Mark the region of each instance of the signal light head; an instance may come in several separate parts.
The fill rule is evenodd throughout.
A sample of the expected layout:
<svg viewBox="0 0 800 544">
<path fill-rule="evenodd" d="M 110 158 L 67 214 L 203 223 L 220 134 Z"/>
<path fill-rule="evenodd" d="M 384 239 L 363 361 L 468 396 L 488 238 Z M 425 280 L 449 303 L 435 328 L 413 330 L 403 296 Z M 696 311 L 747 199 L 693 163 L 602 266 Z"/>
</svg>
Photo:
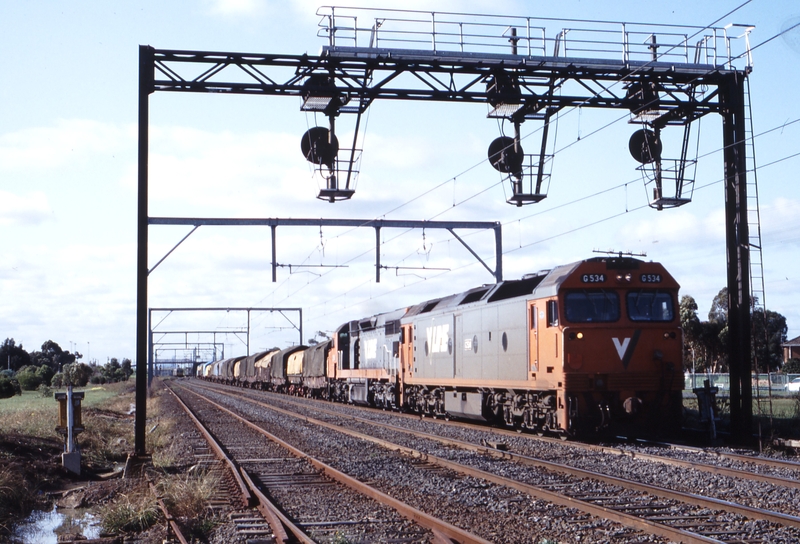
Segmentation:
<svg viewBox="0 0 800 544">
<path fill-rule="evenodd" d="M 301 150 L 307 161 L 320 165 L 325 165 L 332 171 L 335 159 L 339 149 L 339 144 L 335 134 L 331 133 L 327 128 L 321 127 L 313 127 L 304 134 L 301 140 Z"/>
<path fill-rule="evenodd" d="M 488 157 L 491 164 L 498 172 L 509 174 L 521 174 L 524 158 L 524 152 L 519 142 L 510 137 L 502 136 L 497 138 L 490 144 L 488 152 Z"/>
<path fill-rule="evenodd" d="M 661 160 L 662 146 L 660 138 L 657 133 L 647 129 L 642 129 L 633 133 L 629 141 L 629 151 L 634 159 L 643 164 L 649 164 Z"/>
</svg>

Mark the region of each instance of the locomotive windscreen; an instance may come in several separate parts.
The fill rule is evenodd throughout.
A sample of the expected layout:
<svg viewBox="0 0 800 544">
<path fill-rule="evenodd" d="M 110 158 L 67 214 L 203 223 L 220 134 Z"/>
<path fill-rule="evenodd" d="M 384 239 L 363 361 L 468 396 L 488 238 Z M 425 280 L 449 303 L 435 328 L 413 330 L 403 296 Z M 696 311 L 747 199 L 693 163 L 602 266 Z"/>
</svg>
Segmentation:
<svg viewBox="0 0 800 544">
<path fill-rule="evenodd" d="M 567 321 L 574 323 L 595 322 L 613 322 L 618 320 L 620 316 L 620 308 L 619 297 L 616 292 L 600 289 L 595 290 L 586 290 L 567 292 L 565 298 L 565 311 Z"/>
<path fill-rule="evenodd" d="M 640 291 L 632 291 L 628 293 L 626 298 L 628 314 L 629 318 L 633 321 L 649 321 L 668 322 L 673 320 L 674 314 L 672 297 L 670 293 L 657 291 L 644 290 Z"/>
</svg>

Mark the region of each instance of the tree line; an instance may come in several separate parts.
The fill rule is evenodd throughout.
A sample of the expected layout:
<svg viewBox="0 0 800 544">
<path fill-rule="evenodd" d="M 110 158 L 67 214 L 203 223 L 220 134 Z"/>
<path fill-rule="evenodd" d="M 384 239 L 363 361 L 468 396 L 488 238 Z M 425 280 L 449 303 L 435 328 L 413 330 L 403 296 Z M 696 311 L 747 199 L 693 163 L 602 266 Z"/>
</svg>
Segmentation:
<svg viewBox="0 0 800 544">
<path fill-rule="evenodd" d="M 120 362 L 117 358 L 111 358 L 105 365 L 87 364 L 81 361 L 83 355 L 77 351 L 73 353 L 63 350 L 55 341 L 47 340 L 38 351 L 28 352 L 12 338 L 7 338 L 0 346 L 0 391 L 0 398 L 7 398 L 19 393 L 23 390 L 38 390 L 49 394 L 49 387 L 62 387 L 67 385 L 84 386 L 90 383 L 98 384 L 128 380 L 133 372 L 131 360 L 126 358 Z"/>
<path fill-rule="evenodd" d="M 684 368 L 698 372 L 724 373 L 729 371 L 728 360 L 729 333 L 728 328 L 728 288 L 723 288 L 714 298 L 706 321 L 701 321 L 697 314 L 698 306 L 694 298 L 688 295 L 682 296 L 680 302 L 680 318 L 684 339 Z M 754 309 L 751 314 L 752 338 L 751 336 L 753 370 L 762 373 L 780 371 L 787 373 L 800 373 L 800 360 L 792 359 L 784 365 L 781 344 L 786 342 L 788 329 L 785 317 L 779 313 L 766 309 Z"/>
</svg>

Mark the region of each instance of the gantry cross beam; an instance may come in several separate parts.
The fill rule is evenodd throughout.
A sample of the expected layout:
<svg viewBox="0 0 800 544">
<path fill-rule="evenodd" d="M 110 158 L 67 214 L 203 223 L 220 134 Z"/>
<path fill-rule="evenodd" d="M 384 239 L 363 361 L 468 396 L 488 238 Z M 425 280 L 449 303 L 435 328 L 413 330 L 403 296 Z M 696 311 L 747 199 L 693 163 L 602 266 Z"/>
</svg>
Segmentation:
<svg viewBox="0 0 800 544">
<path fill-rule="evenodd" d="M 321 56 L 229 53 L 175 50 L 142 49 L 153 69 L 149 92 L 189 92 L 302 97 L 310 91 L 306 83 L 312 76 L 324 76 L 334 83 L 343 103 L 338 113 L 363 113 L 376 99 L 479 103 L 486 103 L 493 97 L 486 83 L 498 73 L 513 74 L 519 84 L 520 98 L 527 106 L 526 115 L 534 116 L 545 108 L 590 107 L 632 110 L 644 106 L 640 97 L 628 96 L 627 87 L 636 82 L 657 82 L 662 92 L 658 102 L 665 124 L 685 124 L 709 113 L 720 113 L 719 92 L 712 91 L 699 99 L 695 95 L 698 86 L 718 87 L 729 70 L 709 64 L 680 64 L 654 61 L 650 62 L 575 61 L 558 57 L 529 57 L 499 54 L 481 56 L 452 53 L 374 49 L 335 46 L 323 48 Z M 554 88 L 562 90 L 562 94 L 553 93 Z"/>
</svg>

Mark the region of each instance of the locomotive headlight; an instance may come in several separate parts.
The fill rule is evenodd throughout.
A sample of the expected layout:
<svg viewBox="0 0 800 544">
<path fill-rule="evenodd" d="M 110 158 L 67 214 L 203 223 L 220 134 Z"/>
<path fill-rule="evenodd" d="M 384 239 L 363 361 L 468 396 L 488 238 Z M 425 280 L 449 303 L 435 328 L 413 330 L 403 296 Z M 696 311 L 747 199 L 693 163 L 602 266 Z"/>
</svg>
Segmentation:
<svg viewBox="0 0 800 544">
<path fill-rule="evenodd" d="M 620 283 L 630 283 L 632 279 L 632 274 L 630 273 L 621 273 L 616 275 L 616 281 Z"/>
<path fill-rule="evenodd" d="M 676 338 L 676 334 L 673 330 L 673 332 L 665 332 L 664 334 L 664 338 L 667 339 L 672 339 Z"/>
<path fill-rule="evenodd" d="M 581 340 L 585 337 L 584 336 L 582 332 L 571 332 L 568 337 L 572 340 Z"/>
</svg>

